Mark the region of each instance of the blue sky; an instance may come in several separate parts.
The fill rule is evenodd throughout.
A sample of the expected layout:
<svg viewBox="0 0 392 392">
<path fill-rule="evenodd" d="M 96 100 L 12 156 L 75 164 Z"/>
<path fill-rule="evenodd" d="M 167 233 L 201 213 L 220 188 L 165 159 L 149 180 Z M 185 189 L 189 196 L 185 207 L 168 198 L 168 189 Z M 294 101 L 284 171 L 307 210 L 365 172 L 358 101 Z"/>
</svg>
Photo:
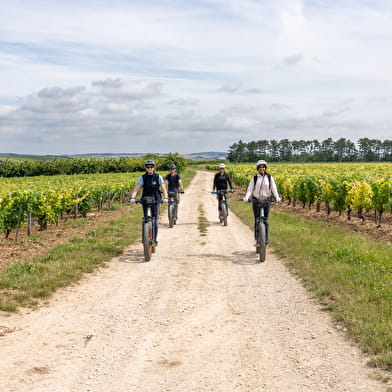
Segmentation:
<svg viewBox="0 0 392 392">
<path fill-rule="evenodd" d="M 0 152 L 43 154 L 64 154 L 106 152 L 173 152 L 226 151 L 233 142 L 266 139 L 306 140 L 344 137 L 354 141 L 363 136 L 383 140 L 392 138 L 392 24 L 392 3 L 388 1 L 343 0 L 339 1 L 315 0 L 177 0 L 113 1 L 93 0 L 75 1 L 14 0 L 1 5 L 0 17 Z"/>
</svg>

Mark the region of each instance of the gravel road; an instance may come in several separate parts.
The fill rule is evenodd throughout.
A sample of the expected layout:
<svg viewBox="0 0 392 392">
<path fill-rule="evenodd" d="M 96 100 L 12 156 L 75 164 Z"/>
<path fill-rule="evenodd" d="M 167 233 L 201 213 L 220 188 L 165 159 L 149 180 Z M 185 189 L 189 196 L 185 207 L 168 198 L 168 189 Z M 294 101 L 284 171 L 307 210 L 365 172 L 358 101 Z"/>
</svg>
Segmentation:
<svg viewBox="0 0 392 392">
<path fill-rule="evenodd" d="M 189 391 L 241 391 L 296 392 L 315 391 L 385 392 L 386 386 L 370 376 L 371 370 L 365 365 L 366 359 L 356 347 L 351 344 L 332 322 L 329 314 L 323 311 L 269 248 L 266 263 L 257 265 L 251 230 L 230 213 L 228 226 L 224 227 L 218 223 L 216 198 L 210 194 L 213 174 L 199 171 L 181 199 L 178 224 L 170 229 L 165 215 L 160 222 L 159 247 L 150 262 L 144 262 L 141 242 L 136 243 L 102 269 L 85 277 L 79 284 L 57 292 L 45 307 L 22 315 L 0 316 L 0 392 L 70 392 Z M 204 236 L 198 230 L 199 209 L 204 210 L 209 225 Z"/>
</svg>

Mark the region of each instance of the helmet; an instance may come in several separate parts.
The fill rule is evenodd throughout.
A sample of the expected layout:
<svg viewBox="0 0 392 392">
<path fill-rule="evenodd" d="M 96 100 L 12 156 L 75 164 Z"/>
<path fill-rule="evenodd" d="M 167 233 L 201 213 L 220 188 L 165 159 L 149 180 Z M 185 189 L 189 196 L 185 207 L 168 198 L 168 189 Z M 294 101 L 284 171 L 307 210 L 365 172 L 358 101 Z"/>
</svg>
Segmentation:
<svg viewBox="0 0 392 392">
<path fill-rule="evenodd" d="M 225 164 L 223 163 L 222 162 L 219 166 L 219 170 L 221 168 L 225 168 Z"/>
<path fill-rule="evenodd" d="M 144 163 L 145 166 L 150 165 L 156 166 L 155 165 L 155 161 L 151 159 L 147 159 Z"/>
<path fill-rule="evenodd" d="M 259 160 L 258 162 L 257 160 L 256 166 L 256 170 L 258 170 L 259 166 L 262 165 L 264 165 L 267 169 L 267 162 L 264 160 Z"/>
<path fill-rule="evenodd" d="M 170 167 L 170 169 L 176 169 L 176 165 L 175 164 L 171 164 Z"/>
</svg>

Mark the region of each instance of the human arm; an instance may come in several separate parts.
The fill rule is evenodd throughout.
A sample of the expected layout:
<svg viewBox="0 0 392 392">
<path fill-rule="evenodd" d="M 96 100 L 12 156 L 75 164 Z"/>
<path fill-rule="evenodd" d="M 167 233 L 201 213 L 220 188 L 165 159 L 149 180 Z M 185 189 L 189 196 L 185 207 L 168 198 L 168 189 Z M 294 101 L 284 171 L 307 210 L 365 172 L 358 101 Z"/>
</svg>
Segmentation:
<svg viewBox="0 0 392 392">
<path fill-rule="evenodd" d="M 271 191 L 274 196 L 274 197 L 277 202 L 281 201 L 281 198 L 279 196 L 276 184 L 272 176 L 271 179 Z"/>
<path fill-rule="evenodd" d="M 131 199 L 135 199 L 136 196 L 142 185 L 141 186 L 138 182 L 133 189 L 131 195 Z"/>
<path fill-rule="evenodd" d="M 168 198 L 167 189 L 165 185 L 165 183 L 162 178 L 163 177 L 159 176 L 159 180 L 160 188 L 163 194 L 165 200 L 166 199 Z"/>
<path fill-rule="evenodd" d="M 212 189 L 214 192 L 216 188 L 217 174 L 215 174 L 213 184 Z"/>
<path fill-rule="evenodd" d="M 234 189 L 233 184 L 231 178 L 229 174 L 226 174 L 226 178 L 231 190 L 232 190 Z"/>
<path fill-rule="evenodd" d="M 180 178 L 178 181 L 180 190 L 183 192 L 184 190 L 183 183 L 182 185 L 182 181 Z"/>
<path fill-rule="evenodd" d="M 252 177 L 251 179 L 248 186 L 246 194 L 244 198 L 244 201 L 248 201 L 251 196 L 253 192 L 254 185 L 254 181 Z"/>
</svg>

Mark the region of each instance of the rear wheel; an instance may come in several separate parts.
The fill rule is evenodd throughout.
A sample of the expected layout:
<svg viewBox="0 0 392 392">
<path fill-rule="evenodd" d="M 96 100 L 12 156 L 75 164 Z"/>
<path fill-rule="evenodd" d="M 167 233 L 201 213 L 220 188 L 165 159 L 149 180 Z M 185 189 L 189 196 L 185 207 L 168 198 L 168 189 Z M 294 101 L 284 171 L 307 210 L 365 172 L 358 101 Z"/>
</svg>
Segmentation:
<svg viewBox="0 0 392 392">
<path fill-rule="evenodd" d="M 175 225 L 176 223 L 178 211 L 178 205 L 179 204 L 175 203 L 174 214 L 173 224 Z"/>
<path fill-rule="evenodd" d="M 260 222 L 259 226 L 258 235 L 257 245 L 258 245 L 259 260 L 260 262 L 264 262 L 266 257 L 266 228 L 264 224 L 265 223 Z"/>
<path fill-rule="evenodd" d="M 144 253 L 145 261 L 150 261 L 151 259 L 153 248 L 153 233 L 152 222 L 146 222 L 143 227 L 143 241 Z"/>
</svg>

